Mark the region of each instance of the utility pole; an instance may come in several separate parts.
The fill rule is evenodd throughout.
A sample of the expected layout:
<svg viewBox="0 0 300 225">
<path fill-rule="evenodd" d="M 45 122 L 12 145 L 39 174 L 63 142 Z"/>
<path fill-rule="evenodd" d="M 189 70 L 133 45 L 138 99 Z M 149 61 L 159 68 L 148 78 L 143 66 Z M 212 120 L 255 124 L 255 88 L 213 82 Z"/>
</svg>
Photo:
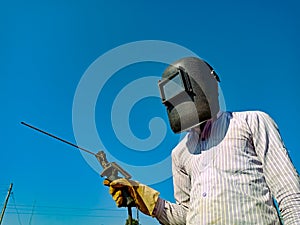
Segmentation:
<svg viewBox="0 0 300 225">
<path fill-rule="evenodd" d="M 0 221 L 0 225 L 1 225 L 4 215 L 8 201 L 10 196 L 13 184 L 12 182 L 9 187 L 7 195 L 5 201 L 3 208 L 1 212 Z"/>
</svg>

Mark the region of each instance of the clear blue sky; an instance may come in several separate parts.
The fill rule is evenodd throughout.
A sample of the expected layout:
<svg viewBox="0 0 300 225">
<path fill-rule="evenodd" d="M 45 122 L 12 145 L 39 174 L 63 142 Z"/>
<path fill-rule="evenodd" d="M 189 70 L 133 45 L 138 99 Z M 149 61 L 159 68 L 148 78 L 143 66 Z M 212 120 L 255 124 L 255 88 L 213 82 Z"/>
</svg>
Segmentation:
<svg viewBox="0 0 300 225">
<path fill-rule="evenodd" d="M 77 87 L 87 70 L 98 57 L 123 44 L 145 40 L 159 40 L 177 44 L 192 51 L 209 62 L 219 74 L 227 108 L 232 111 L 251 110 L 261 110 L 270 114 L 279 126 L 285 144 L 298 171 L 300 170 L 299 131 L 300 90 L 299 85 L 300 63 L 300 33 L 299 2 L 295 0 L 279 1 L 159 1 L 101 1 L 97 0 L 75 1 L 33 1 L 10 0 L 12 1 L 0 1 L 0 92 L 1 99 L 0 124 L 0 200 L 3 205 L 9 183 L 14 183 L 13 195 L 9 200 L 8 208 L 3 221 L 3 225 L 27 224 L 60 225 L 64 224 L 81 225 L 108 225 L 125 224 L 126 210 L 117 208 L 102 183 L 103 179 L 98 175 L 96 159 L 80 154 L 76 149 L 22 126 L 19 122 L 24 121 L 68 140 L 76 143 L 72 117 L 72 108 Z M 160 170 L 151 170 L 152 166 L 168 158 L 172 148 L 180 137 L 171 133 L 168 127 L 162 141 L 152 149 L 133 150 L 117 137 L 110 118 L 113 105 L 123 87 L 130 87 L 130 83 L 149 76 L 160 76 L 165 65 L 158 63 L 139 63 L 127 67 L 113 74 L 102 88 L 95 105 L 95 118 L 89 118 L 95 122 L 98 134 L 105 149 L 116 159 L 134 167 L 128 170 L 135 180 L 141 168 L 149 169 L 137 178 L 144 184 L 169 171 L 170 165 Z M 141 139 L 157 134 L 161 134 L 161 130 L 154 130 L 151 135 L 148 126 L 152 117 L 162 117 L 166 122 L 166 116 L 163 106 L 157 97 L 147 96 L 132 106 L 127 122 L 134 135 Z M 167 178 L 150 185 L 160 191 L 163 198 L 173 201 L 172 178 Z M 135 87 L 135 93 L 140 93 L 147 89 L 156 90 L 156 83 L 151 82 Z M 155 220 L 141 215 L 142 225 L 158 224 Z M 126 110 L 120 107 L 115 109 L 122 119 Z M 83 125 L 79 133 L 89 138 L 89 134 Z M 124 120 L 120 121 L 116 118 L 117 129 L 122 130 Z M 94 148 L 93 144 L 86 143 L 84 147 Z M 128 102 L 133 97 L 127 93 Z M 91 105 L 88 100 L 83 107 Z M 111 60 L 109 66 L 115 63 Z M 102 67 L 104 72 L 108 68 Z M 95 152 L 99 149 L 90 149 Z"/>
</svg>

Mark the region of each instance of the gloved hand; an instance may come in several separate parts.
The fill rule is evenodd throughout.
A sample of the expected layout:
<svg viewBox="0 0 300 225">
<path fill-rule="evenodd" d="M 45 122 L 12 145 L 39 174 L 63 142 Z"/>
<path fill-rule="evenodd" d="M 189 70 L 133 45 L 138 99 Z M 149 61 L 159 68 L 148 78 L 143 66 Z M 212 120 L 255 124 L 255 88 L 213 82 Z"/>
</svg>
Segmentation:
<svg viewBox="0 0 300 225">
<path fill-rule="evenodd" d="M 124 191 L 127 191 L 130 196 L 132 197 L 137 208 L 142 212 L 147 215 L 153 216 L 153 211 L 154 209 L 160 193 L 146 185 L 140 183 L 136 181 L 128 180 L 124 178 L 120 178 L 115 180 L 111 182 L 108 179 L 104 180 L 104 185 L 109 186 L 109 192 L 112 196 L 112 197 L 115 201 L 118 207 L 125 206 L 126 206 L 126 200 L 124 196 Z"/>
</svg>

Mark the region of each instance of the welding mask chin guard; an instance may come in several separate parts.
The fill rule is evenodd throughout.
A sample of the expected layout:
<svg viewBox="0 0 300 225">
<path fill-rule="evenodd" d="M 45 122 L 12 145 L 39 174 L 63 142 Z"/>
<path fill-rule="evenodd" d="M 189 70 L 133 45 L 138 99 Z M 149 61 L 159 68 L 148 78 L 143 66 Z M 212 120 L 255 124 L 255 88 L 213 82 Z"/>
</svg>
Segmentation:
<svg viewBox="0 0 300 225">
<path fill-rule="evenodd" d="M 217 115 L 219 111 L 218 90 L 218 84 L 219 78 L 211 66 L 201 59 L 194 57 L 188 57 L 179 60 L 167 67 L 158 83 L 160 93 L 162 101 L 166 108 L 171 128 L 174 133 L 179 133 L 190 129 L 199 125 Z"/>
</svg>

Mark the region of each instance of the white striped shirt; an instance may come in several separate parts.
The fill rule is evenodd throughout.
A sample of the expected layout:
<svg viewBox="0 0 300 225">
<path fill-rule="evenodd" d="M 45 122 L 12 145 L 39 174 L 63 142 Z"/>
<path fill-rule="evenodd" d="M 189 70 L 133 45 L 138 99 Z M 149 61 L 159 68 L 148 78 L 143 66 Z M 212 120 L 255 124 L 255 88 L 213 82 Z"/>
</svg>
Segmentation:
<svg viewBox="0 0 300 225">
<path fill-rule="evenodd" d="M 300 182 L 299 177 L 289 157 L 280 135 L 276 124 L 267 114 L 259 111 L 249 111 L 247 112 L 222 112 L 218 118 L 208 121 L 200 135 L 195 129 L 188 133 L 185 137 L 172 151 L 172 163 L 175 203 L 171 203 L 160 198 L 155 208 L 155 217 L 164 225 L 186 224 L 190 225 L 213 224 L 251 224 L 255 225 L 280 224 L 279 216 L 273 202 L 273 197 L 277 200 L 284 225 L 300 224 Z"/>
</svg>

